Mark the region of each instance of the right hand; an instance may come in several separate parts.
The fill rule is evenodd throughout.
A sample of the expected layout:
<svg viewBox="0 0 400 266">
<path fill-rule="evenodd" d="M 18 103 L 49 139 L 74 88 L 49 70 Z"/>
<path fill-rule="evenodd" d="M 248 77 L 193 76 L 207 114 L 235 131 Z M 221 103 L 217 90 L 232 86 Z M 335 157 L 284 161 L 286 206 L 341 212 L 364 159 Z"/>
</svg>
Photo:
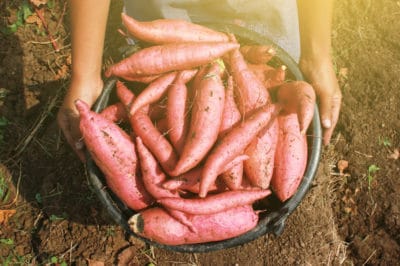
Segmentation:
<svg viewBox="0 0 400 266">
<path fill-rule="evenodd" d="M 85 160 L 84 149 L 84 145 L 82 139 L 79 127 L 79 114 L 75 106 L 75 101 L 78 99 L 85 101 L 91 107 L 100 94 L 103 87 L 103 82 L 100 77 L 99 79 L 80 81 L 72 80 L 71 84 L 64 98 L 63 103 L 58 112 L 57 116 L 57 120 L 58 124 L 62 131 L 68 143 L 83 163 Z"/>
</svg>

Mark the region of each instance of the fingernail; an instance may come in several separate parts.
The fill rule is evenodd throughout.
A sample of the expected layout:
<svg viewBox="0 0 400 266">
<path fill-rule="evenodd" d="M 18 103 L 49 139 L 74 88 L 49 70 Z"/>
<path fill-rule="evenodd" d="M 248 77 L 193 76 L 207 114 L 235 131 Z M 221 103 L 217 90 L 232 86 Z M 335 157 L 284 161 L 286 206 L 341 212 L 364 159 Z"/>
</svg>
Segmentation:
<svg viewBox="0 0 400 266">
<path fill-rule="evenodd" d="M 322 122 L 324 128 L 330 128 L 331 126 L 331 120 L 329 119 L 324 119 Z"/>
</svg>

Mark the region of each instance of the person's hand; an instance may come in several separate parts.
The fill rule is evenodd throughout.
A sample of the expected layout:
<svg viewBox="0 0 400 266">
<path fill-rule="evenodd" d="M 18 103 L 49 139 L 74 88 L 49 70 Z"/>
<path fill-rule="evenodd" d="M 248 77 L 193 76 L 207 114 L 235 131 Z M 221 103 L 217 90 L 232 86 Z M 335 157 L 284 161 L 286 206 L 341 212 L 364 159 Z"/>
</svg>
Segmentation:
<svg viewBox="0 0 400 266">
<path fill-rule="evenodd" d="M 79 115 L 74 103 L 78 99 L 85 101 L 90 107 L 95 101 L 100 94 L 103 86 L 103 83 L 101 79 L 97 80 L 88 80 L 81 82 L 76 81 L 72 81 L 70 86 L 66 94 L 62 105 L 59 110 L 57 117 L 58 124 L 62 131 L 68 143 L 78 156 L 81 161 L 85 161 L 84 149 L 84 145 L 81 136 L 79 128 Z"/>
<path fill-rule="evenodd" d="M 336 75 L 333 68 L 333 64 L 330 57 L 320 57 L 300 58 L 299 64 L 305 78 L 314 88 L 318 99 L 318 103 L 322 127 L 323 127 L 323 141 L 324 145 L 329 144 L 334 129 L 337 123 L 339 116 L 341 104 L 342 96 Z"/>
</svg>

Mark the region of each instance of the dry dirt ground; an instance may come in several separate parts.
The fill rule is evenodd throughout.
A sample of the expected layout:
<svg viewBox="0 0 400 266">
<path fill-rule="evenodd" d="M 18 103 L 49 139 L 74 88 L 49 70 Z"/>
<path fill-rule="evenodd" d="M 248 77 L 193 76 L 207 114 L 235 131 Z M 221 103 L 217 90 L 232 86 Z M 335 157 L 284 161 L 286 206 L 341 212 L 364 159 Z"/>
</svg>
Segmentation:
<svg viewBox="0 0 400 266">
<path fill-rule="evenodd" d="M 303 201 L 287 221 L 283 234 L 278 237 L 268 234 L 242 246 L 208 253 L 178 253 L 148 246 L 138 239 L 129 236 L 110 218 L 89 186 L 84 167 L 67 146 L 55 122 L 55 115 L 69 81 L 70 67 L 70 38 L 68 24 L 67 5 L 58 0 L 48 1 L 50 5 L 42 7 L 49 29 L 60 49 L 57 53 L 49 41 L 48 34 L 35 16 L 28 16 L 26 1 L 4 1 L 0 3 L 0 27 L 2 31 L 0 39 L 0 224 L 0 262 L 4 265 L 26 264 L 95 265 L 109 264 L 134 265 L 369 265 L 398 265 L 400 258 L 400 164 L 399 158 L 400 138 L 400 1 L 346 0 L 335 2 L 333 41 L 335 65 L 344 97 L 340 120 L 330 146 L 324 148 L 319 170 L 312 187 Z M 106 43 L 105 59 L 110 61 L 117 52 L 116 48 L 124 41 L 115 33 L 119 26 L 120 1 L 113 1 Z M 27 20 L 13 33 L 7 33 L 3 30 L 16 23 L 25 13 Z M 349 167 L 340 175 L 337 166 L 339 159 L 348 161 Z"/>
</svg>

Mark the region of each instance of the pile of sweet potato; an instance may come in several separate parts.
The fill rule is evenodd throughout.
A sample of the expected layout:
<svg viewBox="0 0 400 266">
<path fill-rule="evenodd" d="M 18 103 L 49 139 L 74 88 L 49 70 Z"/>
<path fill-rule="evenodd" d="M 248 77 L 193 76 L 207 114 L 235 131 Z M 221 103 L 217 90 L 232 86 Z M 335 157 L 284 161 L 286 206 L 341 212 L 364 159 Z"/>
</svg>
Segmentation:
<svg viewBox="0 0 400 266">
<path fill-rule="evenodd" d="M 235 237 L 254 228 L 258 222 L 258 212 L 253 207 L 254 203 L 274 193 L 281 201 L 285 201 L 295 193 L 304 173 L 307 161 L 307 143 L 305 132 L 312 120 L 315 101 L 314 89 L 305 81 L 285 81 L 285 66 L 273 67 L 267 63 L 275 55 L 273 47 L 262 45 L 241 45 L 232 34 L 228 34 L 186 21 L 165 19 L 142 23 L 122 14 L 122 20 L 129 34 L 149 45 L 108 68 L 105 75 L 118 77 L 116 92 L 119 102 L 110 105 L 99 114 L 92 111 L 84 101 L 76 100 L 76 106 L 80 113 L 80 127 L 85 144 L 91 156 L 104 175 L 108 186 L 124 204 L 138 213 L 128 220 L 134 232 L 160 243 L 170 245 L 211 242 Z M 133 84 L 143 83 L 145 88 L 135 95 L 123 81 Z M 121 123 L 129 125 L 129 129 L 121 127 Z"/>
</svg>

